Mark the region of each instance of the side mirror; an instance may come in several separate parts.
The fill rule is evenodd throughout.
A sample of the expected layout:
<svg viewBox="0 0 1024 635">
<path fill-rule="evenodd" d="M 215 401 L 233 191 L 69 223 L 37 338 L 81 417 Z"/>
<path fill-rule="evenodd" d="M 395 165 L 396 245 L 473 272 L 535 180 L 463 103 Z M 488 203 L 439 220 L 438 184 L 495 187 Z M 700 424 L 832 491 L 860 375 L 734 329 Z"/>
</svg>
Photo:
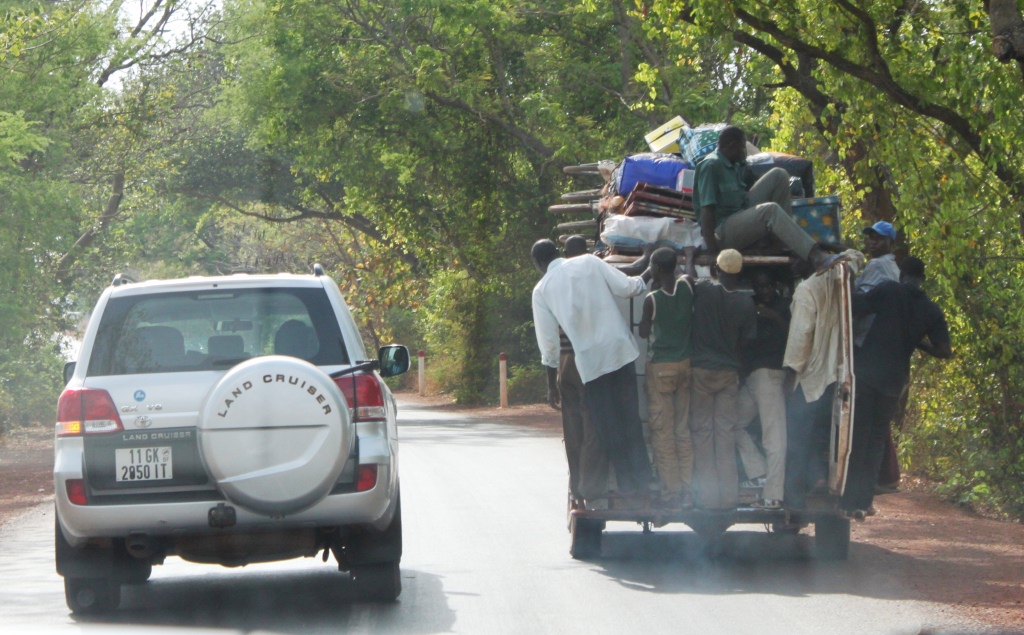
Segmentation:
<svg viewBox="0 0 1024 635">
<path fill-rule="evenodd" d="M 77 362 L 73 361 L 65 363 L 63 370 L 63 376 L 64 384 L 67 385 L 74 374 L 76 367 Z"/>
<path fill-rule="evenodd" d="M 410 366 L 410 358 L 408 348 L 402 345 L 388 345 L 380 348 L 378 353 L 379 367 L 379 372 L 382 377 L 389 377 L 399 375 L 406 372 Z"/>
</svg>

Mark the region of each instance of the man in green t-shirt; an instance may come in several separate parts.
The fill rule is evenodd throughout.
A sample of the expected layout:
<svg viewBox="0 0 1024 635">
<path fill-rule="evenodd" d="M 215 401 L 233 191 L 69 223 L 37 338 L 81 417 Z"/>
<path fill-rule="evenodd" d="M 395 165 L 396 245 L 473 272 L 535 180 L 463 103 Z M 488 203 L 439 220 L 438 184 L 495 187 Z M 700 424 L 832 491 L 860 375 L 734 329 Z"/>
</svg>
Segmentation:
<svg viewBox="0 0 1024 635">
<path fill-rule="evenodd" d="M 830 256 L 793 220 L 788 172 L 781 168 L 773 168 L 756 181 L 746 162 L 746 141 L 744 132 L 739 127 L 727 126 L 719 135 L 717 149 L 697 163 L 693 195 L 694 207 L 697 211 L 703 237 L 710 256 L 715 257 L 722 248 L 743 249 L 772 234 L 797 255 L 817 267 L 824 265 Z"/>
<path fill-rule="evenodd" d="M 652 448 L 661 491 L 660 505 L 669 510 L 679 510 L 693 506 L 692 490 L 693 452 L 688 420 L 691 376 L 690 357 L 692 353 L 691 332 L 693 312 L 694 247 L 686 247 L 687 276 L 676 278 L 678 260 L 675 250 L 664 248 L 658 249 L 651 255 L 652 291 L 645 297 L 639 331 L 640 338 L 649 339 L 651 355 L 646 372 Z"/>
</svg>

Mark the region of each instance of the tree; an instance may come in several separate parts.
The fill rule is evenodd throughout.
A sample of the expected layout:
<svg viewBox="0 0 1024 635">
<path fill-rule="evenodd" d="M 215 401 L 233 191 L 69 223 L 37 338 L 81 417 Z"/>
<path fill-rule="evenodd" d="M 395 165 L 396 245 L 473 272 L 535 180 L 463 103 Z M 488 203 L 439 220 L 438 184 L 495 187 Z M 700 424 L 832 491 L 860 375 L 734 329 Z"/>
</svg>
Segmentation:
<svg viewBox="0 0 1024 635">
<path fill-rule="evenodd" d="M 992 31 L 1006 38 L 1013 11 L 994 2 L 985 7 L 958 0 L 925 3 L 842 0 L 835 2 L 714 2 L 654 1 L 652 15 L 692 37 L 728 38 L 737 50 L 753 50 L 772 66 L 769 74 L 760 66 L 747 67 L 742 81 L 774 90 L 771 120 L 775 147 L 818 158 L 820 183 L 846 201 L 868 223 L 878 219 L 893 220 L 903 229 L 904 247 L 929 261 L 934 292 L 950 317 L 960 361 L 943 370 L 925 364 L 915 376 L 915 402 L 921 405 L 908 448 L 945 440 L 916 455 L 919 467 L 958 484 L 958 493 L 992 483 L 991 498 L 1020 514 L 1019 451 L 1024 445 L 1019 394 L 1023 387 L 1020 329 L 1021 312 L 1021 235 L 1024 230 L 1024 121 L 1018 116 L 1024 83 L 992 54 Z M 846 213 L 844 223 L 852 239 L 859 225 Z"/>
</svg>

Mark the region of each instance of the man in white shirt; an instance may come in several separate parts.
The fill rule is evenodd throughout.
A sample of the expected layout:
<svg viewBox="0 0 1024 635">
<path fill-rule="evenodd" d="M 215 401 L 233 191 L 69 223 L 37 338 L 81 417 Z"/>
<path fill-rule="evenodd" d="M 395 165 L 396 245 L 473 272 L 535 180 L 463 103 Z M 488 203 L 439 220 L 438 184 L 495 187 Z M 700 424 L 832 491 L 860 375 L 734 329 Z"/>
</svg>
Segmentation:
<svg viewBox="0 0 1024 635">
<path fill-rule="evenodd" d="M 583 384 L 589 422 L 599 437 L 614 467 L 620 494 L 632 497 L 644 497 L 651 478 L 651 470 L 639 416 L 639 403 L 634 364 L 640 353 L 628 326 L 616 303 L 616 298 L 637 297 L 646 291 L 644 278 L 628 276 L 593 255 L 585 254 L 568 260 L 560 257 L 553 241 L 543 239 L 534 244 L 532 251 L 533 260 L 543 276 L 534 289 L 532 302 L 537 341 L 549 380 L 549 393 L 555 387 L 560 349 L 558 328 L 562 328 L 572 345 L 576 366 Z"/>
<path fill-rule="evenodd" d="M 809 277 L 799 284 L 793 293 L 792 314 L 783 365 L 788 374 L 787 385 L 796 388 L 793 392 L 787 391 L 787 448 L 785 465 L 784 506 L 797 512 L 804 508 L 806 494 L 827 479 L 827 453 L 834 392 L 838 378 L 838 368 L 841 351 L 840 296 L 843 292 L 840 268 L 832 268 L 819 275 L 806 271 Z M 848 249 L 842 256 L 854 273 L 863 266 L 863 253 Z"/>
</svg>

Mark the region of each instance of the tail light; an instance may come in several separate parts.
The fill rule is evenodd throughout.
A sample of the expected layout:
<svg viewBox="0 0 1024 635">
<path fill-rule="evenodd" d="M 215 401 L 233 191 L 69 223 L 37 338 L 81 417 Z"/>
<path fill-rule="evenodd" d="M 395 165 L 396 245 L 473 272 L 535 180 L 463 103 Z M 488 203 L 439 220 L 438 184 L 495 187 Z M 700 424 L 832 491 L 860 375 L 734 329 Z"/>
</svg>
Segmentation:
<svg viewBox="0 0 1024 635">
<path fill-rule="evenodd" d="M 358 465 L 357 478 L 357 486 L 356 490 L 360 492 L 371 490 L 376 484 L 377 478 L 377 464 Z"/>
<path fill-rule="evenodd" d="M 354 420 L 363 421 L 384 421 L 387 417 L 384 403 L 384 394 L 379 380 L 375 374 L 356 374 L 337 378 L 335 382 L 344 394 Z M 353 406 L 357 406 L 357 410 L 353 413 Z"/>
<path fill-rule="evenodd" d="M 64 391 L 59 398 L 57 414 L 57 436 L 76 436 L 84 434 L 98 434 L 115 432 L 123 430 L 123 426 L 112 399 L 106 390 L 85 388 L 72 388 Z"/>
<path fill-rule="evenodd" d="M 65 481 L 66 487 L 66 491 L 70 502 L 76 505 L 87 505 L 87 497 L 85 483 L 83 479 L 69 479 Z"/>
</svg>

